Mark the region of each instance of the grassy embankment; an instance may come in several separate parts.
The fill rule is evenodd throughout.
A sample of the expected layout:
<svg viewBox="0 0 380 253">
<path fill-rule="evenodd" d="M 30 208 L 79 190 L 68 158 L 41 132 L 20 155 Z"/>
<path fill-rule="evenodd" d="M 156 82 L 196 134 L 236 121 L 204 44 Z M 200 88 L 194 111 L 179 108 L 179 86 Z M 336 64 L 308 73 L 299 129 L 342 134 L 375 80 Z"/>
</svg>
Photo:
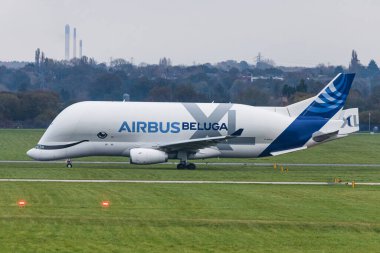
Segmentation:
<svg viewBox="0 0 380 253">
<path fill-rule="evenodd" d="M 0 182 L 0 252 L 380 252 L 380 214 L 379 210 L 380 188 L 360 186 L 354 189 L 345 185 L 325 186 L 224 185 L 122 184 L 68 183 L 30 183 Z M 380 181 L 379 168 L 369 167 L 289 167 L 289 173 L 281 173 L 270 166 L 264 167 L 243 166 L 239 167 L 202 165 L 195 171 L 178 171 L 171 165 L 135 166 L 124 164 L 76 164 L 73 169 L 67 169 L 61 164 L 44 164 L 39 163 L 17 164 L 0 164 L 0 178 L 108 179 L 213 180 L 331 181 L 336 176 L 345 180 L 370 181 Z M 266 159 L 258 161 L 302 163 L 306 162 L 341 163 L 379 163 L 379 136 L 356 135 L 346 139 L 326 144 L 316 148 L 271 160 Z M 26 160 L 25 151 L 37 142 L 42 132 L 33 130 L 0 130 L 0 143 L 1 147 L 0 160 Z M 16 201 L 24 198 L 29 204 L 24 208 L 18 208 Z M 106 210 L 99 205 L 102 200 L 110 200 L 111 206 Z M 106 161 L 110 158 L 99 158 Z"/>
</svg>

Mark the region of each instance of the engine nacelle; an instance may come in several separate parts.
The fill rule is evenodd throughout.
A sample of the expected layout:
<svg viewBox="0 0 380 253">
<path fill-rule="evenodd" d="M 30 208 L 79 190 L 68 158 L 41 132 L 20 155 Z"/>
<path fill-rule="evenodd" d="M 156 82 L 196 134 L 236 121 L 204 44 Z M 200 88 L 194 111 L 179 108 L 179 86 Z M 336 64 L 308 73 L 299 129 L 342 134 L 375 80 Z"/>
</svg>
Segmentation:
<svg viewBox="0 0 380 253">
<path fill-rule="evenodd" d="M 148 148 L 134 148 L 130 150 L 130 163 L 133 164 L 153 164 L 167 162 L 168 158 L 168 154 L 162 151 Z"/>
<path fill-rule="evenodd" d="M 204 148 L 199 150 L 194 154 L 190 154 L 188 158 L 191 159 L 202 159 L 209 158 L 218 157 L 222 154 L 221 153 L 219 150 L 211 148 Z"/>
</svg>

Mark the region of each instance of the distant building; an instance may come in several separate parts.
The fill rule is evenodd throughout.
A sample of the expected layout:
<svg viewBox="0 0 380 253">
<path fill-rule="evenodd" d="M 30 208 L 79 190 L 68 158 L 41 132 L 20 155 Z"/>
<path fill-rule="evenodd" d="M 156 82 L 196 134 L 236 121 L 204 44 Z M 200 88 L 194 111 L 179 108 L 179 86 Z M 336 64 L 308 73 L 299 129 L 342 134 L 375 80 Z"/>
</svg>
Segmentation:
<svg viewBox="0 0 380 253">
<path fill-rule="evenodd" d="M 76 28 L 74 28 L 73 31 L 73 58 L 76 58 Z"/>
<path fill-rule="evenodd" d="M 70 56 L 69 52 L 70 48 L 69 43 L 70 45 L 70 26 L 67 24 L 65 27 L 65 60 L 70 60 Z"/>
</svg>

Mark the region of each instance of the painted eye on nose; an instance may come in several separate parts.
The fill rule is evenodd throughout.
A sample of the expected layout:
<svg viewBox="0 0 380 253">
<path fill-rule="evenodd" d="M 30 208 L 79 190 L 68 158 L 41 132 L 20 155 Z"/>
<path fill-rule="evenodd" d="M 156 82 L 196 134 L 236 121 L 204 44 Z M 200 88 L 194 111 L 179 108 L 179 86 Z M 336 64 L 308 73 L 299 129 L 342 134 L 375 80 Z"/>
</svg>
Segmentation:
<svg viewBox="0 0 380 253">
<path fill-rule="evenodd" d="M 99 132 L 97 135 L 98 138 L 103 139 L 104 139 L 108 136 L 107 133 L 103 132 Z"/>
</svg>

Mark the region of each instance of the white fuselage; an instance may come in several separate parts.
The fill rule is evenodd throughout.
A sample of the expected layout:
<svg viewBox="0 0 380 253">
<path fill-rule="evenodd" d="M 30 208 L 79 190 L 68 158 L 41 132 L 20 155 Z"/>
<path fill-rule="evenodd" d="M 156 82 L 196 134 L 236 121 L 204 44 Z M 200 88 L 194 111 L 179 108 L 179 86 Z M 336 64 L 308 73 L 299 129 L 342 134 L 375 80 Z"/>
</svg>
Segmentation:
<svg viewBox="0 0 380 253">
<path fill-rule="evenodd" d="M 150 148 L 161 144 L 195 138 L 210 137 L 231 133 L 237 129 L 243 128 L 244 132 L 240 137 L 227 143 L 218 144 L 216 148 L 217 152 L 212 152 L 209 157 L 258 157 L 263 151 L 295 118 L 263 108 L 237 104 L 197 103 L 198 104 L 185 103 L 127 102 L 80 102 L 67 108 L 59 114 L 49 127 L 35 148 L 29 151 L 29 155 L 38 160 L 52 160 L 88 156 L 128 156 L 131 148 L 142 147 Z M 104 132 L 107 136 L 103 139 L 97 135 Z"/>
</svg>

